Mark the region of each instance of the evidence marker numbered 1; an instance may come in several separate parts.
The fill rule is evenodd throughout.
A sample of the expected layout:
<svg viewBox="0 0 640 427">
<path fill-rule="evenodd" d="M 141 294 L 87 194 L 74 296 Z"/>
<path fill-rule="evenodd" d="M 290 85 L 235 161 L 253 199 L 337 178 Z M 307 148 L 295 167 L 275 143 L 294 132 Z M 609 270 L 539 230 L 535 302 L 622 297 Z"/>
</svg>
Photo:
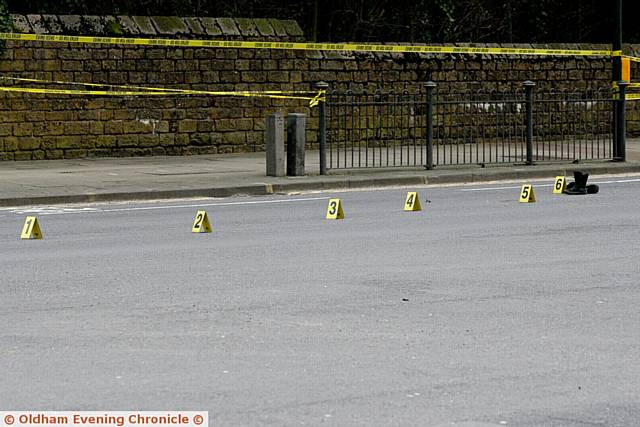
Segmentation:
<svg viewBox="0 0 640 427">
<path fill-rule="evenodd" d="M 422 211 L 421 203 L 417 192 L 408 192 L 405 201 L 404 207 L 404 211 Z"/>
<path fill-rule="evenodd" d="M 340 199 L 336 198 L 334 199 L 330 199 L 327 208 L 326 219 L 331 219 L 335 220 L 344 219 L 345 216 Z"/>
<path fill-rule="evenodd" d="M 199 210 L 196 215 L 192 228 L 192 233 L 212 233 L 212 228 L 209 221 L 207 213 L 203 210 Z"/>
<path fill-rule="evenodd" d="M 526 184 L 522 186 L 520 194 L 519 202 L 524 203 L 532 203 L 536 202 L 536 200 L 534 190 L 532 185 L 530 184 Z"/>
<path fill-rule="evenodd" d="M 567 185 L 565 176 L 558 176 L 555 178 L 554 185 L 553 194 L 563 194 L 566 189 Z"/>
<path fill-rule="evenodd" d="M 25 240 L 36 239 L 42 239 L 42 234 L 37 217 L 33 216 L 27 216 L 25 221 L 20 238 Z"/>
</svg>

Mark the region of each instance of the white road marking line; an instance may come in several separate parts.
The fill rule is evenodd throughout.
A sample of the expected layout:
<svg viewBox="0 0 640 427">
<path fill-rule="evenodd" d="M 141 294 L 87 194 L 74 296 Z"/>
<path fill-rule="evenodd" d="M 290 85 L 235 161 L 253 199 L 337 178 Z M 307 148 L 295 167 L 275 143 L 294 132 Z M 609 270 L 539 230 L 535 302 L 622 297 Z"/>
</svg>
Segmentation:
<svg viewBox="0 0 640 427">
<path fill-rule="evenodd" d="M 511 189 L 518 189 L 522 186 L 503 186 L 501 187 L 486 187 L 466 189 L 461 189 L 457 191 L 464 192 L 489 191 L 493 191 Z M 629 179 L 627 180 L 615 180 L 605 181 L 591 182 L 591 183 L 600 185 L 605 184 L 619 183 L 623 183 L 640 182 L 640 179 Z M 553 187 L 554 184 L 534 184 L 538 187 Z M 535 183 L 537 181 L 531 181 Z"/>
<path fill-rule="evenodd" d="M 76 208 L 54 207 L 36 207 L 38 208 L 26 209 L 15 209 L 17 208 L 10 209 L 10 212 L 21 214 L 28 213 L 33 213 L 43 215 L 52 215 L 70 213 L 75 213 L 96 212 L 99 210 L 95 208 L 84 207 L 86 208 Z"/>
<path fill-rule="evenodd" d="M 81 207 L 59 207 L 51 206 L 28 208 L 1 208 L 0 211 L 5 211 L 18 214 L 25 214 L 32 213 L 44 215 L 58 215 L 84 213 L 120 212 L 171 209 L 225 206 L 286 203 L 305 202 L 331 199 L 328 195 L 327 197 L 322 197 L 287 199 L 231 202 L 224 202 L 176 205 L 163 205 L 105 209 L 101 208 Z M 518 189 L 522 187 L 518 185 L 516 186 L 486 187 L 458 189 L 461 192 L 496 191 Z M 629 183 L 640 182 L 640 178 L 635 179 L 627 179 L 603 181 L 593 182 L 596 184 Z M 539 187 L 553 187 L 553 184 L 535 184 Z M 429 185 L 421 185 L 416 187 L 421 187 L 429 188 Z M 389 190 L 388 188 L 380 188 L 384 191 Z M 369 189 L 364 189 L 361 191 L 369 191 Z M 535 183 L 540 180 L 532 180 Z"/>
<path fill-rule="evenodd" d="M 122 208 L 110 208 L 105 209 L 99 208 L 63 208 L 47 207 L 28 209 L 15 209 L 10 212 L 21 214 L 30 213 L 35 213 L 45 215 L 58 215 L 84 213 L 99 213 L 116 212 L 139 211 L 151 210 L 174 209 L 193 208 L 223 206 L 250 205 L 265 204 L 289 203 L 315 201 L 322 200 L 327 200 L 331 197 L 315 197 L 313 198 L 281 199 L 275 200 L 246 201 L 236 202 L 226 202 L 174 205 L 145 206 Z"/>
</svg>

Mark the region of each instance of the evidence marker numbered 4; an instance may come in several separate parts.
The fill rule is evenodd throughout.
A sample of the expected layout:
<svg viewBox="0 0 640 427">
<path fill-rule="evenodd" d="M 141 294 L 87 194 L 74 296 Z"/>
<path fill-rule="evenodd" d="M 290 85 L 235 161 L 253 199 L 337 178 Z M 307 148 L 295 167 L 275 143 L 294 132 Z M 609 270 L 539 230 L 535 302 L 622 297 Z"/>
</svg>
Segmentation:
<svg viewBox="0 0 640 427">
<path fill-rule="evenodd" d="M 417 192 L 408 192 L 405 201 L 404 207 L 404 211 L 422 211 L 422 208 L 420 200 Z"/>
</svg>

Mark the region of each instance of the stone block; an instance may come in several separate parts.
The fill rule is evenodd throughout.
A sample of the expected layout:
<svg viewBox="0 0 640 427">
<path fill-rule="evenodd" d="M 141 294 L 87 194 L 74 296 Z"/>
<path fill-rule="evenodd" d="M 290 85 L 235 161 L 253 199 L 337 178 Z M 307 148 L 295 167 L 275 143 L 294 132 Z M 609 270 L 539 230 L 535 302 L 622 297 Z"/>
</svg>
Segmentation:
<svg viewBox="0 0 640 427">
<path fill-rule="evenodd" d="M 157 35 L 156 31 L 153 25 L 150 17 L 146 16 L 133 16 L 132 19 L 140 31 L 139 35 L 140 34 L 147 35 Z"/>
<path fill-rule="evenodd" d="M 33 123 L 14 123 L 13 126 L 13 135 L 16 136 L 32 136 L 33 134 Z"/>
<path fill-rule="evenodd" d="M 100 135 L 104 134 L 104 123 L 100 122 L 97 118 L 96 121 L 92 121 L 90 125 L 90 133 L 93 135 Z M 97 112 L 96 112 L 96 113 L 100 114 Z"/>
<path fill-rule="evenodd" d="M 184 119 L 186 120 L 181 120 L 178 125 L 178 132 L 181 133 L 195 133 L 197 130 L 197 122 L 198 121 L 194 120 Z"/>
<path fill-rule="evenodd" d="M 278 22 L 280 22 L 289 36 L 296 37 L 300 37 L 304 36 L 304 33 L 301 28 L 295 20 L 281 20 Z"/>
<path fill-rule="evenodd" d="M 218 25 L 216 18 L 206 17 L 202 17 L 204 18 L 200 18 L 200 22 L 204 28 L 207 35 L 212 36 L 218 36 L 224 34 Z"/>
<path fill-rule="evenodd" d="M 102 17 L 94 15 L 85 15 L 81 17 L 81 24 L 82 32 L 85 33 L 97 35 L 101 35 L 105 34 L 105 25 Z"/>
<path fill-rule="evenodd" d="M 163 35 L 167 35 L 188 34 L 189 32 L 187 25 L 179 17 L 169 16 L 154 16 L 150 18 L 156 29 L 158 34 Z"/>
<path fill-rule="evenodd" d="M 26 15 L 27 20 L 30 25 L 35 33 L 40 34 L 47 34 L 48 30 L 43 20 L 41 15 L 37 14 Z"/>
<path fill-rule="evenodd" d="M 195 35 L 202 35 L 206 34 L 205 29 L 201 23 L 200 19 L 192 17 L 186 17 L 188 18 L 183 18 L 184 23 L 186 24 L 190 32 Z"/>
<path fill-rule="evenodd" d="M 33 30 L 26 17 L 27 16 L 21 15 L 11 15 L 11 16 L 13 23 L 14 28 L 19 32 L 24 33 L 31 33 L 34 31 Z"/>
<path fill-rule="evenodd" d="M 18 138 L 14 137 L 6 137 L 2 139 L 4 147 L 4 151 L 13 152 L 13 151 L 17 151 L 18 147 Z"/>
<path fill-rule="evenodd" d="M 90 133 L 90 122 L 66 122 L 64 127 L 64 131 L 66 135 L 86 135 Z"/>
<path fill-rule="evenodd" d="M 269 19 L 261 18 L 257 18 L 255 19 L 254 20 L 255 26 L 258 31 L 260 35 L 266 37 L 275 36 L 275 32 L 273 28 Z"/>
<path fill-rule="evenodd" d="M 134 121 L 130 121 L 124 122 L 123 127 L 123 132 L 126 134 L 132 134 L 149 133 L 153 131 L 153 126 L 151 121 L 143 121 L 138 120 Z"/>
<path fill-rule="evenodd" d="M 104 133 L 110 135 L 118 135 L 124 133 L 124 122 L 120 120 L 116 120 L 114 121 L 109 121 L 104 124 Z"/>
<path fill-rule="evenodd" d="M 62 15 L 58 18 L 60 19 L 60 23 L 62 27 L 62 31 L 67 34 L 80 34 L 82 27 L 82 21 L 80 15 Z"/>
<path fill-rule="evenodd" d="M 29 60 L 33 59 L 33 53 L 34 53 L 33 49 L 16 49 L 14 53 L 14 58 L 17 60 Z"/>
<path fill-rule="evenodd" d="M 243 18 L 237 18 L 235 19 L 241 34 L 246 37 L 256 37 L 260 36 L 260 35 L 253 19 Z"/>
<path fill-rule="evenodd" d="M 222 32 L 222 35 L 231 36 L 240 36 L 241 34 L 233 18 L 216 18 L 216 21 Z"/>
<path fill-rule="evenodd" d="M 241 119 L 215 119 L 215 130 L 222 132 L 233 131 L 248 130 L 252 130 L 253 126 L 253 120 L 249 118 L 245 118 Z"/>
<path fill-rule="evenodd" d="M 4 123 L 0 124 L 0 136 L 5 137 L 3 136 L 8 136 L 12 135 L 13 131 L 13 124 L 9 123 Z"/>
<path fill-rule="evenodd" d="M 40 147 L 40 139 L 38 138 L 30 137 L 26 137 L 24 138 L 19 138 L 18 143 L 18 149 L 21 150 L 32 150 L 39 149 Z"/>
<path fill-rule="evenodd" d="M 167 133 L 163 134 L 159 134 L 159 144 L 166 147 L 167 146 L 171 146 L 175 144 L 175 134 L 171 133 Z"/>
<path fill-rule="evenodd" d="M 68 136 L 67 135 L 63 136 L 57 137 L 56 148 L 61 149 L 71 149 L 78 148 L 82 146 L 82 138 L 79 136 Z"/>
<path fill-rule="evenodd" d="M 246 143 L 246 132 L 240 131 L 235 132 L 227 132 L 222 134 L 222 141 L 224 144 L 235 145 L 242 145 Z"/>
<path fill-rule="evenodd" d="M 100 135 L 95 138 L 95 146 L 98 148 L 112 148 L 116 147 L 117 143 L 116 142 L 116 136 L 110 135 Z"/>
<path fill-rule="evenodd" d="M 65 150 L 64 151 L 64 157 L 68 159 L 83 158 L 87 157 L 88 153 L 88 150 L 84 149 L 67 149 Z"/>
<path fill-rule="evenodd" d="M 64 122 L 57 121 L 59 122 L 38 122 L 34 124 L 33 135 L 38 136 L 42 136 L 63 135 L 64 131 Z"/>
<path fill-rule="evenodd" d="M 140 34 L 141 31 L 134 20 L 129 16 L 117 16 L 116 18 L 122 29 L 125 34 L 133 35 Z"/>
<path fill-rule="evenodd" d="M 120 147 L 136 147 L 138 142 L 138 135 L 122 135 L 117 137 L 117 146 Z"/>
<path fill-rule="evenodd" d="M 35 150 L 33 151 L 32 152 L 32 160 L 44 160 L 45 158 L 45 152 L 42 150 Z"/>
<path fill-rule="evenodd" d="M 154 147 L 159 145 L 159 139 L 158 135 L 140 135 L 138 141 L 138 146 L 141 147 Z"/>
<path fill-rule="evenodd" d="M 278 19 L 269 19 L 271 26 L 274 31 L 275 35 L 279 37 L 285 37 L 288 35 L 286 29 Z"/>
<path fill-rule="evenodd" d="M 29 151 L 25 151 L 27 152 L 18 152 L 14 153 L 14 160 L 19 161 L 31 160 L 31 152 Z"/>
<path fill-rule="evenodd" d="M 288 72 L 284 71 L 269 71 L 267 75 L 267 80 L 272 83 L 285 83 L 289 82 L 289 76 Z"/>
<path fill-rule="evenodd" d="M 64 155 L 64 151 L 62 150 L 58 150 L 52 149 L 50 150 L 46 150 L 45 153 L 45 158 L 49 160 L 62 159 L 63 159 Z"/>
<path fill-rule="evenodd" d="M 195 133 L 190 135 L 190 143 L 194 145 L 208 145 L 210 142 L 211 138 L 211 134 L 209 133 Z"/>
</svg>

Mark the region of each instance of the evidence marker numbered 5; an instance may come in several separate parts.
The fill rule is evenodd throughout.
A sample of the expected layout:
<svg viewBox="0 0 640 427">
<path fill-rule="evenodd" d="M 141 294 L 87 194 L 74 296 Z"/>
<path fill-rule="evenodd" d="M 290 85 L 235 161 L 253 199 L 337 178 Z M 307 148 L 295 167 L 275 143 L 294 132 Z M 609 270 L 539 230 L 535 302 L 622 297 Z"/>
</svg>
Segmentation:
<svg viewBox="0 0 640 427">
<path fill-rule="evenodd" d="M 534 190 L 532 185 L 530 184 L 526 184 L 522 186 L 520 194 L 519 202 L 524 203 L 532 203 L 536 202 L 536 200 Z"/>
</svg>

